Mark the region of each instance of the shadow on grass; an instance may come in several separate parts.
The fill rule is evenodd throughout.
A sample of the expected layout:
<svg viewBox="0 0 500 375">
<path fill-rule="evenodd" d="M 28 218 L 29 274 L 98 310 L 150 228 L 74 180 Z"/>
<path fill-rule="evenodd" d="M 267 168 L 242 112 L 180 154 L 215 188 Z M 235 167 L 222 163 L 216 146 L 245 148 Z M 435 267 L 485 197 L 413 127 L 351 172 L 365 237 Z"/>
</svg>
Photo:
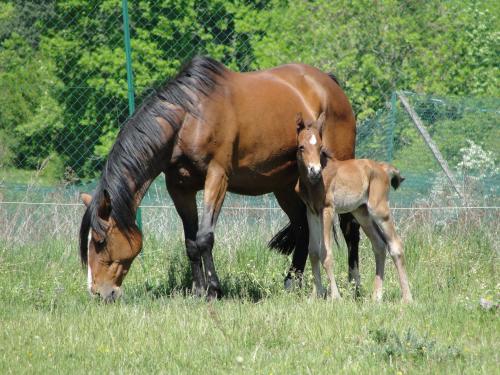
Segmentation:
<svg viewBox="0 0 500 375">
<path fill-rule="evenodd" d="M 142 284 L 130 289 L 129 295 L 133 298 L 143 298 L 145 295 L 152 299 L 170 298 L 176 296 L 181 296 L 185 297 L 192 296 L 192 279 L 191 268 L 188 262 L 184 258 L 175 256 L 168 260 L 165 266 L 166 272 L 166 277 L 159 276 L 155 276 L 145 270 L 147 280 Z M 224 299 L 239 299 L 257 302 L 278 293 L 282 292 L 283 284 L 283 280 L 281 276 L 271 280 L 264 281 L 253 272 L 242 267 L 236 267 L 237 271 L 227 274 L 227 272 L 219 272 L 222 291 Z"/>
</svg>

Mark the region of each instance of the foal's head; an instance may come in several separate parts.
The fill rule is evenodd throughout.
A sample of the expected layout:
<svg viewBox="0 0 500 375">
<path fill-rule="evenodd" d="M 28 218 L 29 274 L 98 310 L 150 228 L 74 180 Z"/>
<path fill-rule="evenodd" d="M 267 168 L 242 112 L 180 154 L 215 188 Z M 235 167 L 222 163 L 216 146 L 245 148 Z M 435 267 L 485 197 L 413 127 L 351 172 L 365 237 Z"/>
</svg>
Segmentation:
<svg viewBox="0 0 500 375">
<path fill-rule="evenodd" d="M 316 121 L 310 121 L 304 122 L 301 112 L 296 115 L 297 134 L 298 146 L 297 153 L 297 157 L 299 172 L 302 177 L 306 177 L 310 183 L 315 184 L 321 180 L 321 170 L 326 164 L 328 153 L 322 147 L 322 141 L 321 139 L 322 131 L 325 121 L 325 115 L 323 111 Z"/>
</svg>

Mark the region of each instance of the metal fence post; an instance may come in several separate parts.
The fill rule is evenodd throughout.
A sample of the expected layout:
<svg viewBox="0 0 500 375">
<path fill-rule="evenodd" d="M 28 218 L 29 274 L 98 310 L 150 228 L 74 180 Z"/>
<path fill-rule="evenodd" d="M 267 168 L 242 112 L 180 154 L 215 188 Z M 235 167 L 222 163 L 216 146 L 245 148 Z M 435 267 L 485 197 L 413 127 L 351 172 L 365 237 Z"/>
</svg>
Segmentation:
<svg viewBox="0 0 500 375">
<path fill-rule="evenodd" d="M 387 138 L 387 161 L 391 162 L 393 160 L 394 140 L 394 131 L 396 124 L 396 101 L 397 97 L 395 92 L 393 92 L 391 96 L 391 109 L 389 121 L 389 126 Z"/>
<path fill-rule="evenodd" d="M 131 51 L 130 34 L 129 25 L 128 4 L 128 0 L 122 0 L 123 29 L 124 35 L 125 52 L 128 90 L 128 94 L 129 116 L 132 116 L 135 111 L 135 105 L 134 86 L 132 66 Z M 142 232 L 142 214 L 140 206 L 137 211 L 136 221 L 139 228 Z"/>
</svg>

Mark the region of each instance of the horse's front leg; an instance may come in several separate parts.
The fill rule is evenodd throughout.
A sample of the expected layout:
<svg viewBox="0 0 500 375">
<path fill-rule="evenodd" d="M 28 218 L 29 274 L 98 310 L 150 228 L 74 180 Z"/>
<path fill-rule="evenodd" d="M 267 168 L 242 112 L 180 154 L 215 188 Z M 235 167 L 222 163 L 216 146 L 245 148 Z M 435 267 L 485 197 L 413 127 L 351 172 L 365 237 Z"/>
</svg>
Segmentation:
<svg viewBox="0 0 500 375">
<path fill-rule="evenodd" d="M 321 277 L 320 263 L 322 247 L 321 246 L 322 239 L 321 214 L 316 214 L 307 209 L 307 218 L 309 230 L 309 242 L 308 247 L 309 257 L 314 278 L 314 284 L 313 295 L 323 298 L 326 293 L 322 284 Z"/>
<path fill-rule="evenodd" d="M 196 190 L 187 190 L 183 187 L 179 187 L 170 182 L 167 175 L 167 189 L 183 224 L 186 250 L 191 265 L 193 282 L 192 291 L 198 296 L 204 295 L 206 288 L 205 278 L 203 272 L 201 256 L 196 243 L 196 237 L 198 230 L 198 216 L 196 200 Z"/>
<path fill-rule="evenodd" d="M 228 179 L 225 169 L 213 160 L 208 167 L 204 190 L 204 208 L 198 232 L 196 236 L 196 243 L 202 257 L 205 271 L 205 276 L 207 284 L 207 299 L 221 297 L 222 293 L 219 280 L 217 276 L 213 259 L 212 252 L 214 241 L 214 232 L 217 219 L 227 191 Z"/>
<path fill-rule="evenodd" d="M 321 245 L 322 245 L 322 249 L 321 253 L 322 259 L 322 264 L 327 274 L 329 280 L 330 290 L 330 297 L 333 299 L 338 299 L 341 297 L 338 289 L 334 275 L 333 268 L 333 258 L 331 244 L 331 237 L 333 225 L 334 212 L 334 208 L 332 206 L 328 206 L 323 209 L 322 220 L 322 227 L 323 233 Z"/>
</svg>

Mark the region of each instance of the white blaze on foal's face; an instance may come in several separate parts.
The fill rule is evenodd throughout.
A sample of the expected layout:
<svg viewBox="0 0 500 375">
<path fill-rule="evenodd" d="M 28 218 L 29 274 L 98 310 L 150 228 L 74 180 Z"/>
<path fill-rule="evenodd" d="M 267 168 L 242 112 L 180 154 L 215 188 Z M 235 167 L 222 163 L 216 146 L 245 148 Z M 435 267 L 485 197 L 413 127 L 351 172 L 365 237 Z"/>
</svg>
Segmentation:
<svg viewBox="0 0 500 375">
<path fill-rule="evenodd" d="M 325 120 L 324 112 L 320 115 L 317 121 L 312 121 L 304 122 L 301 113 L 298 113 L 296 117 L 298 149 L 297 158 L 302 173 L 306 172 L 307 176 L 311 183 L 316 183 L 321 180 L 321 151 L 322 147 L 321 130 Z"/>
<path fill-rule="evenodd" d="M 320 137 L 315 128 L 311 127 L 306 127 L 299 136 L 299 145 L 300 159 L 307 171 L 307 173 L 310 179 L 316 181 L 318 180 L 321 174 L 321 166 L 320 157 L 321 141 Z"/>
<path fill-rule="evenodd" d="M 309 141 L 311 145 L 316 145 L 317 141 L 317 139 L 315 135 L 313 134 L 312 134 Z"/>
</svg>

